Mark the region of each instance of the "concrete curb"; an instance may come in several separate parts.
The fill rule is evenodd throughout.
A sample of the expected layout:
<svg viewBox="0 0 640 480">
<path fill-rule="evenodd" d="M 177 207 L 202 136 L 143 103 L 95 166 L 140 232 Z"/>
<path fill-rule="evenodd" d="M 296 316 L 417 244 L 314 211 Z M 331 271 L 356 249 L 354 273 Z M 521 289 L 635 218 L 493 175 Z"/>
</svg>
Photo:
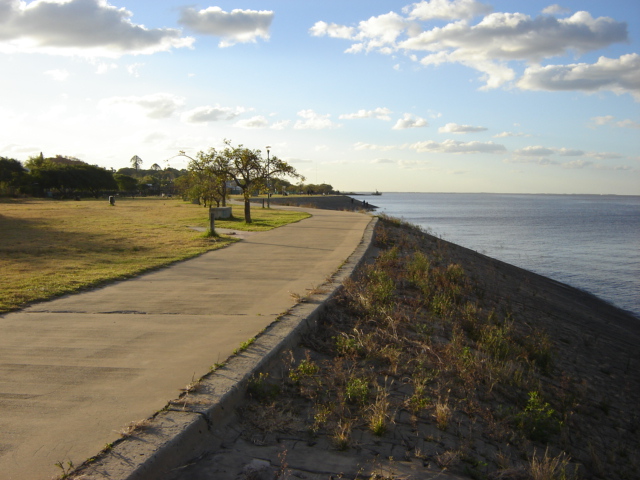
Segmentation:
<svg viewBox="0 0 640 480">
<path fill-rule="evenodd" d="M 324 292 L 314 294 L 297 305 L 273 323 L 244 351 L 229 358 L 224 366 L 200 379 L 191 390 L 172 402 L 128 436 L 112 445 L 108 445 L 95 459 L 88 460 L 68 478 L 83 479 L 140 480 L 156 480 L 170 476 L 175 468 L 188 462 L 221 443 L 216 432 L 232 419 L 235 407 L 243 399 L 250 380 L 257 374 L 268 370 L 278 362 L 282 353 L 296 346 L 303 335 L 315 327 L 321 314 L 340 289 L 344 281 L 353 275 L 356 269 L 376 253 L 372 241 L 377 218 L 373 217 L 369 223 L 357 248 L 327 283 L 320 287 Z"/>
</svg>

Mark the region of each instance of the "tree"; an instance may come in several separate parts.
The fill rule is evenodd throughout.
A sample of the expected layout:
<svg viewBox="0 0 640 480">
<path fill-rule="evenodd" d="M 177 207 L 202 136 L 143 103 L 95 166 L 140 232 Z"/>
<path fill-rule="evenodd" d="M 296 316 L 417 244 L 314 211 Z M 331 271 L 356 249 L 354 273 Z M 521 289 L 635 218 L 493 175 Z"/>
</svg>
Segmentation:
<svg viewBox="0 0 640 480">
<path fill-rule="evenodd" d="M 136 191 L 138 183 L 137 179 L 130 176 L 119 173 L 113 175 L 116 182 L 120 191 L 127 192 L 132 192 Z"/>
<path fill-rule="evenodd" d="M 244 214 L 246 223 L 252 223 L 250 207 L 250 199 L 253 192 L 265 187 L 271 178 L 288 177 L 303 178 L 293 167 L 275 156 L 271 157 L 269 162 L 262 158 L 260 150 L 251 150 L 240 145 L 232 148 L 230 140 L 224 140 L 227 146 L 221 155 L 228 160 L 228 174 L 233 179 L 243 192 L 244 204 Z"/>
<path fill-rule="evenodd" d="M 135 168 L 136 171 L 138 171 L 143 162 L 141 158 L 139 156 L 135 155 L 130 159 L 130 162 L 133 168 Z"/>
<path fill-rule="evenodd" d="M 15 190 L 23 186 L 27 174 L 26 170 L 21 163 L 17 160 L 4 157 L 0 157 L 0 193 L 6 192 L 10 194 L 15 193 Z"/>
<path fill-rule="evenodd" d="M 31 158 L 26 162 L 32 178 L 38 185 L 41 190 L 51 190 L 57 192 L 63 199 L 83 191 L 88 192 L 97 197 L 103 190 L 114 190 L 118 187 L 111 172 L 101 167 L 90 165 L 74 158 L 68 159 L 59 155 L 53 158 L 44 159 L 40 157 Z"/>
<path fill-rule="evenodd" d="M 155 163 L 150 167 L 152 171 L 158 172 L 162 170 L 162 167 L 156 163 Z"/>
<path fill-rule="evenodd" d="M 229 160 L 225 157 L 219 154 L 214 148 L 210 148 L 208 152 L 199 151 L 195 158 L 190 158 L 187 178 L 181 180 L 178 184 L 183 195 L 206 206 L 210 206 L 215 202 L 217 206 L 226 205 L 226 200 L 228 196 L 227 189 L 227 182 L 229 179 Z"/>
</svg>

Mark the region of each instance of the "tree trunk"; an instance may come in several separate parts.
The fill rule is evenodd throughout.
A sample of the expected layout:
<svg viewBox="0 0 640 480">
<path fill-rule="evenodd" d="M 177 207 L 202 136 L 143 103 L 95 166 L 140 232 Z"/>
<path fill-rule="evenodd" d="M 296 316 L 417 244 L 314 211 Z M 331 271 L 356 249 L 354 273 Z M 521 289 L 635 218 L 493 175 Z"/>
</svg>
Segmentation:
<svg viewBox="0 0 640 480">
<path fill-rule="evenodd" d="M 248 198 L 245 198 L 244 203 L 244 209 L 245 223 L 250 224 L 252 223 L 250 207 L 250 202 Z"/>
</svg>

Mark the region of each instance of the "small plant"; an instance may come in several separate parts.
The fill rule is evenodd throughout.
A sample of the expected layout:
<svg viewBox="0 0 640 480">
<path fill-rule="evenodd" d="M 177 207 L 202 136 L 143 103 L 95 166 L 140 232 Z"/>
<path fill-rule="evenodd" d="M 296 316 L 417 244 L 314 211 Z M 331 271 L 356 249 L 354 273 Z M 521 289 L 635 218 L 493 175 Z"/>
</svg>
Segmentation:
<svg viewBox="0 0 640 480">
<path fill-rule="evenodd" d="M 536 390 L 529 393 L 529 399 L 523 412 L 517 415 L 517 419 L 518 427 L 522 429 L 529 439 L 536 441 L 547 442 L 550 436 L 559 432 L 562 424 L 556 417 L 555 412 L 548 403 L 544 402 L 540 395 Z"/>
<path fill-rule="evenodd" d="M 508 322 L 500 326 L 488 324 L 483 327 L 480 333 L 480 337 L 479 342 L 482 347 L 482 349 L 498 360 L 506 360 L 512 353 L 513 343 L 510 337 L 511 326 Z"/>
<path fill-rule="evenodd" d="M 63 480 L 69 477 L 71 473 L 74 469 L 75 467 L 72 461 L 70 460 L 65 463 L 64 465 L 61 461 L 56 462 L 54 465 L 62 470 L 62 473 L 59 479 Z"/>
<path fill-rule="evenodd" d="M 349 444 L 352 424 L 348 421 L 339 420 L 336 428 L 332 437 L 335 447 L 340 451 L 348 450 Z"/>
<path fill-rule="evenodd" d="M 437 428 L 444 431 L 447 428 L 452 415 L 452 413 L 447 400 L 441 401 L 439 398 L 435 405 L 435 414 L 436 424 Z"/>
<path fill-rule="evenodd" d="M 366 403 L 369 391 L 368 381 L 365 379 L 357 377 L 351 377 L 347 383 L 345 389 L 345 396 L 348 401 L 355 404 L 363 405 Z"/>
<path fill-rule="evenodd" d="M 371 269 L 367 276 L 368 284 L 368 290 L 370 297 L 369 302 L 369 306 L 376 308 L 384 307 L 388 305 L 393 301 L 395 292 L 395 286 L 393 281 L 383 269 Z"/>
<path fill-rule="evenodd" d="M 569 471 L 570 458 L 564 452 L 555 457 L 550 456 L 547 448 L 543 457 L 540 458 L 534 453 L 529 462 L 527 470 L 532 480 L 572 480 L 578 478 L 577 471 L 577 465 L 573 472 Z"/>
<path fill-rule="evenodd" d="M 427 408 L 431 404 L 431 400 L 426 394 L 426 379 L 421 378 L 414 381 L 414 391 L 411 397 L 407 401 L 407 407 L 415 416 L 421 411 Z"/>
<path fill-rule="evenodd" d="M 318 404 L 316 407 L 316 412 L 314 415 L 314 422 L 311 428 L 312 432 L 316 433 L 322 426 L 326 424 L 333 409 L 333 405 L 327 405 Z"/>
<path fill-rule="evenodd" d="M 428 278 L 429 269 L 431 265 L 429 260 L 424 253 L 418 251 L 414 253 L 413 257 L 407 266 L 407 274 L 410 281 L 419 286 L 423 282 Z"/>
<path fill-rule="evenodd" d="M 247 387 L 247 394 L 261 403 L 265 403 L 271 401 L 277 397 L 280 392 L 279 386 L 269 382 L 269 373 L 259 373 L 258 375 L 251 378 Z"/>
<path fill-rule="evenodd" d="M 458 264 L 449 264 L 445 274 L 447 279 L 452 283 L 457 284 L 463 280 L 465 275 L 463 267 Z"/>
<path fill-rule="evenodd" d="M 446 317 L 449 315 L 453 307 L 454 303 L 451 297 L 448 293 L 438 293 L 433 296 L 430 304 L 431 310 L 434 314 L 439 316 Z"/>
<path fill-rule="evenodd" d="M 356 355 L 359 353 L 359 347 L 357 339 L 342 332 L 340 335 L 333 337 L 337 351 L 339 354 L 347 356 Z"/>
<path fill-rule="evenodd" d="M 226 362 L 216 362 L 215 364 L 210 367 L 210 371 L 214 371 L 219 369 L 225 366 L 226 364 Z"/>
<path fill-rule="evenodd" d="M 389 406 L 388 393 L 385 391 L 380 391 L 377 396 L 375 402 L 369 407 L 368 422 L 369 428 L 374 435 L 381 436 L 386 432 Z"/>
<path fill-rule="evenodd" d="M 242 343 L 241 344 L 240 346 L 233 351 L 233 354 L 236 355 L 244 351 L 257 340 L 253 337 Z"/>
<path fill-rule="evenodd" d="M 150 422 L 149 419 L 143 419 L 143 420 L 131 422 L 124 427 L 120 432 L 122 437 L 128 437 L 135 434 L 140 432 L 149 425 Z"/>
<path fill-rule="evenodd" d="M 289 372 L 289 377 L 293 382 L 298 383 L 303 379 L 308 377 L 312 377 L 318 373 L 319 369 L 318 365 L 316 364 L 308 358 L 302 360 L 297 367 Z"/>
</svg>

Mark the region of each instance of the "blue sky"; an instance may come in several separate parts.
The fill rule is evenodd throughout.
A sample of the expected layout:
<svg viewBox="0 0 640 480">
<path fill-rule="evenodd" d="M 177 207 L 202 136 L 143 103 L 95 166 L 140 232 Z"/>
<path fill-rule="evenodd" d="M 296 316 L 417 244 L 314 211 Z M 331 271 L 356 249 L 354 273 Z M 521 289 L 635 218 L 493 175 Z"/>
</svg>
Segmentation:
<svg viewBox="0 0 640 480">
<path fill-rule="evenodd" d="M 193 156 L 200 150 L 222 146 L 224 138 L 257 150 L 270 144 L 272 153 L 294 165 L 312 183 L 326 182 L 343 191 L 384 191 L 640 194 L 640 2 L 634 0 L 541 2 L 535 0 L 517 1 L 436 0 L 413 2 L 366 0 L 296 0 L 222 1 L 195 4 L 173 0 L 0 0 L 0 155 L 23 160 L 38 153 L 72 155 L 92 164 L 115 168 L 127 167 L 133 154 L 140 156 L 147 167 L 153 164 L 183 168 L 187 163 L 176 155 L 181 149 Z"/>
</svg>

